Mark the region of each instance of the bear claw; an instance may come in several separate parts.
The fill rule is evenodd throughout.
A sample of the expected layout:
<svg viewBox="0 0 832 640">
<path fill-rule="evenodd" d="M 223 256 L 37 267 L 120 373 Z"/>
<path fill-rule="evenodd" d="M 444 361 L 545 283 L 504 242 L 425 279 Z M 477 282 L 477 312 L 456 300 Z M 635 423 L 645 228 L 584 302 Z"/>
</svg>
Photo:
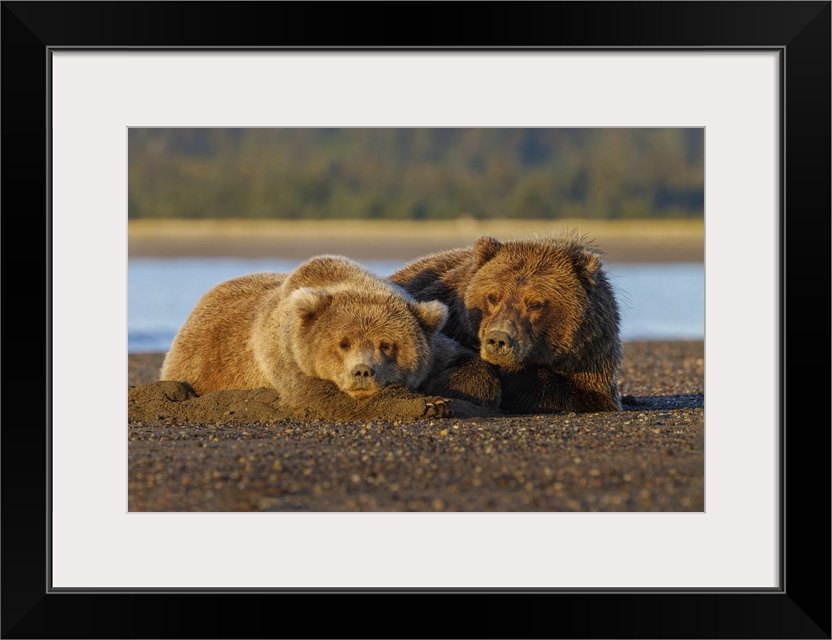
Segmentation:
<svg viewBox="0 0 832 640">
<path fill-rule="evenodd" d="M 446 415 L 448 411 L 447 403 L 447 399 L 441 398 L 435 398 L 426 402 L 425 417 L 442 417 Z"/>
</svg>

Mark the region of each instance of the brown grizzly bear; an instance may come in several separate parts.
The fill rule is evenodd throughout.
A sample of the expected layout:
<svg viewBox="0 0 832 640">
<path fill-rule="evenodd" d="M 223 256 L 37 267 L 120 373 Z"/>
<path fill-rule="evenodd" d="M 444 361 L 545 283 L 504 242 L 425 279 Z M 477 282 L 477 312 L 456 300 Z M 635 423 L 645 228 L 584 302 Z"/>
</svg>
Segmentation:
<svg viewBox="0 0 832 640">
<path fill-rule="evenodd" d="M 289 274 L 262 273 L 243 276 L 219 284 L 202 297 L 175 338 L 161 368 L 161 379 L 188 382 L 199 395 L 223 389 L 276 388 L 282 405 L 294 414 L 332 419 L 385 417 L 373 413 L 380 407 L 402 417 L 440 416 L 447 410 L 444 398 L 433 398 L 412 393 L 431 376 L 431 386 L 439 383 L 445 365 L 464 353 L 456 343 L 437 333 L 448 316 L 445 305 L 436 301 L 419 302 L 398 287 L 342 256 L 322 256 L 311 259 Z"/>
<path fill-rule="evenodd" d="M 389 278 L 420 300 L 439 300 L 449 307 L 449 316 L 442 331 L 463 345 L 478 351 L 482 360 L 499 367 L 503 410 L 512 413 L 611 411 L 621 409 L 617 380 L 623 354 L 619 331 L 620 318 L 617 302 L 597 251 L 573 231 L 554 237 L 502 242 L 489 236 L 480 237 L 472 247 L 441 252 L 411 262 Z M 479 374 L 467 372 L 465 364 L 456 374 L 459 379 Z"/>
</svg>

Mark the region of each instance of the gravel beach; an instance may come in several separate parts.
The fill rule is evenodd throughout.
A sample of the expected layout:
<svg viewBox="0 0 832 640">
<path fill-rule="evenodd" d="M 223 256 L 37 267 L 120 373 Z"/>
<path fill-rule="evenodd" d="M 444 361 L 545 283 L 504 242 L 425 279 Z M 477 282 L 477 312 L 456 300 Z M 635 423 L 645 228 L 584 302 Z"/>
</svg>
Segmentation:
<svg viewBox="0 0 832 640">
<path fill-rule="evenodd" d="M 626 342 L 620 384 L 626 407 L 620 412 L 482 417 L 441 417 L 414 421 L 382 420 L 352 422 L 267 418 L 255 411 L 214 408 L 215 414 L 179 414 L 174 410 L 157 411 L 149 402 L 164 354 L 130 354 L 128 360 L 128 503 L 130 511 L 274 511 L 351 512 L 445 511 L 468 512 L 625 511 L 695 512 L 704 510 L 704 344 L 701 340 L 662 342 Z"/>
</svg>

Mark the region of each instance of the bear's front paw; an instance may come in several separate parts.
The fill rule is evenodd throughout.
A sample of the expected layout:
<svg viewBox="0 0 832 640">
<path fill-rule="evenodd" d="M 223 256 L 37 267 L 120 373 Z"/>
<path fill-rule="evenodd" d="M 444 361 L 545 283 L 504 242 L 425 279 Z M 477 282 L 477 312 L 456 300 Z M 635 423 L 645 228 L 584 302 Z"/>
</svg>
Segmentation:
<svg viewBox="0 0 832 640">
<path fill-rule="evenodd" d="M 477 358 L 472 358 L 467 361 L 447 369 L 424 383 L 420 390 L 426 393 L 432 393 L 462 400 L 495 410 L 499 409 L 501 398 L 501 383 L 496 367 Z"/>
<path fill-rule="evenodd" d="M 412 391 L 401 385 L 389 385 L 378 393 L 365 400 L 358 403 L 358 413 L 357 418 L 396 420 L 416 420 L 426 418 L 436 418 L 445 416 L 448 411 L 446 398 L 439 396 L 419 394 Z"/>
<path fill-rule="evenodd" d="M 424 417 L 437 418 L 444 417 L 449 411 L 447 399 L 439 397 L 429 397 L 425 399 L 425 410 Z"/>
</svg>

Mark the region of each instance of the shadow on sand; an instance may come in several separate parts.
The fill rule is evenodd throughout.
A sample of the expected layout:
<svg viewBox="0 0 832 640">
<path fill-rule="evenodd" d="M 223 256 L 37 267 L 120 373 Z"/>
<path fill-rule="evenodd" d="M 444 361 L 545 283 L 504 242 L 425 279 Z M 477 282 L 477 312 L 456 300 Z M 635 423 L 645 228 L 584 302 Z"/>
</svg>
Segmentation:
<svg viewBox="0 0 832 640">
<path fill-rule="evenodd" d="M 629 411 L 660 410 L 681 409 L 691 409 L 704 408 L 704 393 L 695 393 L 693 394 L 667 395 L 655 396 L 634 396 L 628 395 L 622 397 L 623 411 Z"/>
</svg>

